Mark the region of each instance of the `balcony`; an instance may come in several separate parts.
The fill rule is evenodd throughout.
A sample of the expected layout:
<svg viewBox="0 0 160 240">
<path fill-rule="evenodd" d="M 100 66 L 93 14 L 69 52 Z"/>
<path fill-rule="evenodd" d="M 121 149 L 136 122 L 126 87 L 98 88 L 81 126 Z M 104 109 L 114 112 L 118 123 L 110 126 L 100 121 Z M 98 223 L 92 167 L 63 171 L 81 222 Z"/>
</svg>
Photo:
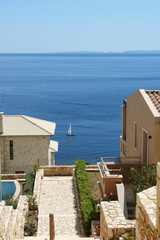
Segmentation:
<svg viewBox="0 0 160 240">
<path fill-rule="evenodd" d="M 97 163 L 98 165 L 99 171 L 101 176 L 100 180 L 103 193 L 107 193 L 108 194 L 112 191 L 115 195 L 116 191 L 116 184 L 119 183 L 129 184 L 131 176 L 131 172 L 137 167 L 141 165 L 141 163 L 134 160 L 138 158 L 132 157 L 128 158 L 131 160 L 123 162 L 125 161 L 123 157 L 123 161 L 121 157 L 102 157 L 101 160 L 101 162 Z M 134 161 L 132 161 L 133 158 Z"/>
<path fill-rule="evenodd" d="M 131 202 L 133 197 L 132 192 L 130 186 L 131 173 L 135 168 L 140 167 L 141 164 L 133 161 L 134 162 L 128 161 L 124 162 L 122 161 L 122 157 L 101 157 L 101 162 L 97 163 L 98 165 L 99 170 L 100 174 L 100 182 L 98 182 L 98 186 L 102 197 L 104 193 L 108 195 L 111 193 L 117 198 L 119 202 L 123 212 L 126 217 L 132 217 L 128 215 L 127 203 Z M 135 160 L 135 158 L 130 158 L 131 160 Z"/>
</svg>

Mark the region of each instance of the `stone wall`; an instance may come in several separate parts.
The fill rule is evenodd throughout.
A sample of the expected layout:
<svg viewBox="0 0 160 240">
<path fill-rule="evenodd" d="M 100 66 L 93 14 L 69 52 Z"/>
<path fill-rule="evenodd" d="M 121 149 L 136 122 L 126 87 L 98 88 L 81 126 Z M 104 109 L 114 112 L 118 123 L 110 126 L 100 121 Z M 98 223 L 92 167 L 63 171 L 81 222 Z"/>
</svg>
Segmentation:
<svg viewBox="0 0 160 240">
<path fill-rule="evenodd" d="M 2 160 L 2 173 L 15 173 L 15 171 L 21 171 L 28 172 L 33 170 L 33 166 L 34 164 L 41 165 L 48 165 L 48 152 L 50 139 L 49 136 L 14 136 L 10 137 L 3 137 Z M 10 160 L 10 140 L 13 140 L 13 160 Z"/>
<path fill-rule="evenodd" d="M 160 164 L 158 161 L 157 166 L 157 186 L 155 187 L 150 188 L 141 192 L 137 194 L 136 219 L 136 240 L 144 240 L 142 239 L 149 240 L 155 240 L 160 239 Z"/>
<path fill-rule="evenodd" d="M 37 204 L 39 204 L 40 197 L 41 183 L 42 178 L 43 180 L 44 174 L 44 169 L 38 169 L 38 171 L 36 173 L 35 181 L 34 185 L 34 189 L 33 194 L 36 198 L 37 200 Z"/>
<path fill-rule="evenodd" d="M 73 169 L 76 167 L 74 166 L 43 166 L 39 168 L 44 169 L 44 175 L 47 176 L 72 176 L 73 174 Z"/>
<path fill-rule="evenodd" d="M 123 214 L 119 204 L 118 201 L 113 201 L 109 202 L 106 201 L 102 202 L 101 201 L 101 205 L 100 224 L 101 231 L 100 234 L 100 239 L 103 240 L 119 239 L 120 236 L 126 232 L 135 229 L 135 221 L 133 220 L 126 220 Z"/>
<path fill-rule="evenodd" d="M 75 165 L 58 165 L 54 166 L 42 166 L 39 168 L 44 169 L 44 175 L 47 176 L 72 176 L 73 174 L 73 169 L 75 169 Z M 96 165 L 86 165 L 86 170 L 89 171 L 98 171 L 98 166 Z"/>
<path fill-rule="evenodd" d="M 156 211 L 157 209 L 156 214 L 156 226 L 158 230 L 159 238 L 160 236 L 160 164 L 158 161 L 157 166 L 157 189 L 156 187 L 157 191 L 157 207 Z"/>
<path fill-rule="evenodd" d="M 150 188 L 137 194 L 136 216 L 136 221 L 137 219 L 136 226 L 136 239 L 139 240 L 145 239 L 146 240 L 157 240 L 158 238 L 158 231 L 156 227 L 156 187 L 151 187 L 153 188 Z"/>
<path fill-rule="evenodd" d="M 23 239 L 24 237 L 24 226 L 26 213 L 28 212 L 28 200 L 26 196 L 20 196 L 20 197 L 17 208 L 15 211 L 12 206 L 6 206 L 0 205 L 0 239 L 6 240 Z"/>
<path fill-rule="evenodd" d="M 26 178 L 26 174 L 1 174 L 1 180 L 7 180 L 16 179 L 18 182 L 19 178 L 21 180 L 22 179 L 23 180 Z"/>
</svg>

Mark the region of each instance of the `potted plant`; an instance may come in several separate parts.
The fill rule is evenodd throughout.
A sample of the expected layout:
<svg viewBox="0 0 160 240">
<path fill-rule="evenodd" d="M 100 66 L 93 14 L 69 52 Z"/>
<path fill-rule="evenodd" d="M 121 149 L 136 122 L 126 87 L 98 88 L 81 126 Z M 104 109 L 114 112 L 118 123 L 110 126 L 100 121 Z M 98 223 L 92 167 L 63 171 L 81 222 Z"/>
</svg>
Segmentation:
<svg viewBox="0 0 160 240">
<path fill-rule="evenodd" d="M 100 236 L 100 227 L 99 223 L 96 227 L 96 232 L 97 236 Z"/>
</svg>

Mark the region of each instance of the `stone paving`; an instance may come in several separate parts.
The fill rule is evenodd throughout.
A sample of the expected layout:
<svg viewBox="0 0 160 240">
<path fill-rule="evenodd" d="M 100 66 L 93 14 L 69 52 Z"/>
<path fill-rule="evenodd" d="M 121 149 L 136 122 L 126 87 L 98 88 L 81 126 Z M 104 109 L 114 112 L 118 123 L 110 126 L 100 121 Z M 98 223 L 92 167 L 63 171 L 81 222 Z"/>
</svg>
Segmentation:
<svg viewBox="0 0 160 240">
<path fill-rule="evenodd" d="M 53 213 L 54 215 L 55 230 L 55 234 L 57 238 L 61 236 L 68 236 L 72 237 L 76 239 L 80 233 L 79 222 L 77 217 L 77 213 L 75 205 L 74 191 L 73 184 L 73 177 L 69 176 L 60 177 L 58 176 L 53 176 L 51 177 L 44 177 L 42 181 L 40 198 L 39 207 L 38 226 L 38 230 L 37 237 L 45 237 L 49 236 L 49 213 Z"/>
</svg>

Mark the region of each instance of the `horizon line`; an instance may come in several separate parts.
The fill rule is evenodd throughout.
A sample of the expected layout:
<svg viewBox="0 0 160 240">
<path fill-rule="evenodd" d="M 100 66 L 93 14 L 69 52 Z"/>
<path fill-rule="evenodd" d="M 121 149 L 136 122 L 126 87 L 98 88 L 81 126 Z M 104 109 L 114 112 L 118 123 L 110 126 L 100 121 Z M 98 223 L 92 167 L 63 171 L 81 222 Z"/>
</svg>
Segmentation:
<svg viewBox="0 0 160 240">
<path fill-rule="evenodd" d="M 3 52 L 5 53 L 0 52 L 0 55 L 4 54 L 8 55 L 6 54 L 82 54 L 80 53 L 84 54 L 88 54 L 86 53 L 91 54 L 115 54 L 132 53 L 160 53 L 160 50 L 128 50 L 126 51 L 107 51 L 109 52 L 101 51 L 66 51 L 62 52 L 64 51 L 54 52 Z"/>
</svg>

